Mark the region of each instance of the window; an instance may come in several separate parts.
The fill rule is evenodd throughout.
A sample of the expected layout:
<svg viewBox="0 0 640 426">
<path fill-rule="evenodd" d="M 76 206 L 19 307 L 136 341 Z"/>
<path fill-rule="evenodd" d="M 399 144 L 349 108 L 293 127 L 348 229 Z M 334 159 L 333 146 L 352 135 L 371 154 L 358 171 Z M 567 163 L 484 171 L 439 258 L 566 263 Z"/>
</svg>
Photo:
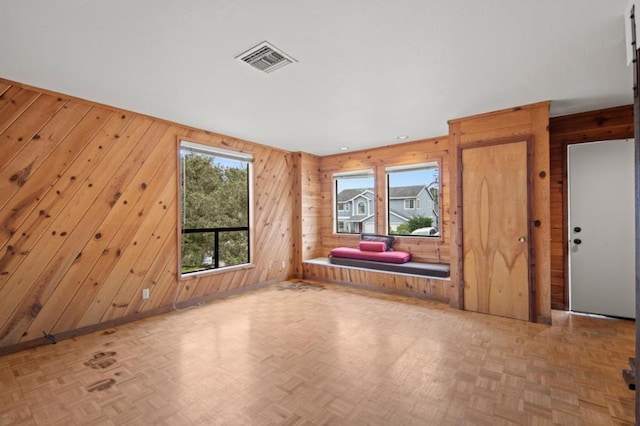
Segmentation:
<svg viewBox="0 0 640 426">
<path fill-rule="evenodd" d="M 390 167 L 386 168 L 387 182 L 387 191 L 388 233 L 395 235 L 428 236 L 439 236 L 439 167 L 437 162 L 406 166 Z"/>
<path fill-rule="evenodd" d="M 180 168 L 181 178 L 180 187 L 181 213 L 180 217 L 181 245 L 181 275 L 250 263 L 250 189 L 252 156 L 248 154 L 220 149 L 185 141 L 180 141 Z"/>
<path fill-rule="evenodd" d="M 372 169 L 362 171 L 334 174 L 334 214 L 335 232 L 352 234 L 366 232 L 375 232 L 374 201 L 374 177 Z M 352 204 L 354 211 L 350 212 L 349 204 Z"/>
</svg>

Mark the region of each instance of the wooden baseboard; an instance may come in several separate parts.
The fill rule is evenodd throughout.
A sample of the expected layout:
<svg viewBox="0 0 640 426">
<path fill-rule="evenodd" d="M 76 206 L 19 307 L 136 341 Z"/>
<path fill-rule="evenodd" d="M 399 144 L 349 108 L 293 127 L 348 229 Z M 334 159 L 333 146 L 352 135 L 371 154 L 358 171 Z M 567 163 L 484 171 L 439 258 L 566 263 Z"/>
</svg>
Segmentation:
<svg viewBox="0 0 640 426">
<path fill-rule="evenodd" d="M 117 319 L 55 334 L 55 341 L 58 342 L 68 339 L 115 327 L 128 323 L 147 318 L 175 310 L 172 305 L 167 305 L 149 311 L 138 313 Z M 178 310 L 185 309 L 214 300 L 236 295 L 258 289 L 278 282 L 282 282 L 284 279 L 277 279 L 249 285 L 225 292 L 216 293 L 176 304 Z M 0 356 L 6 355 L 44 345 L 53 344 L 51 340 L 43 336 L 43 337 L 9 346 L 5 347 L 0 347 Z"/>
</svg>

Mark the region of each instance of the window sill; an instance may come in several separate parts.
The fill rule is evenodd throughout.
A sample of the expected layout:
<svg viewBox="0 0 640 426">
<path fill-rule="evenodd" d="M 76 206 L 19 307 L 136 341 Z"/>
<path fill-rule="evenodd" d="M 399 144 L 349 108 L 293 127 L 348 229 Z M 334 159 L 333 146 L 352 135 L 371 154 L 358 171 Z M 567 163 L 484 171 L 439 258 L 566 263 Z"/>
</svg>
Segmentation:
<svg viewBox="0 0 640 426">
<path fill-rule="evenodd" d="M 247 264 L 237 265 L 232 266 L 214 269 L 210 269 L 186 274 L 180 274 L 178 278 L 181 281 L 185 281 L 197 278 L 204 276 L 214 275 L 237 271 L 241 270 L 252 269 L 256 267 L 256 265 L 252 263 Z"/>
</svg>

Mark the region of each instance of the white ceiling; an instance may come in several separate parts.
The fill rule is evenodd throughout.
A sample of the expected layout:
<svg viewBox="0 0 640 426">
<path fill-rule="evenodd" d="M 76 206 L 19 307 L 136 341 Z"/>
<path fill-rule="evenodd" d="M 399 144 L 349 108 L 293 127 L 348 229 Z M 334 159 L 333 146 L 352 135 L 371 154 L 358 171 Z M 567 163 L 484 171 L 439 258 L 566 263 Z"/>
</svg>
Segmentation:
<svg viewBox="0 0 640 426">
<path fill-rule="evenodd" d="M 408 134 L 410 140 L 446 135 L 448 131 L 446 120 L 551 99 L 553 116 L 632 103 L 632 69 L 625 64 L 624 11 L 630 0 L 385 0 L 121 0 L 99 1 L 75 0 L 13 0 L 0 3 L 0 76 L 5 78 L 201 128 L 289 150 L 324 155 L 338 152 L 343 145 L 353 150 L 402 142 L 395 137 Z M 265 39 L 299 61 L 266 75 L 233 58 Z"/>
</svg>

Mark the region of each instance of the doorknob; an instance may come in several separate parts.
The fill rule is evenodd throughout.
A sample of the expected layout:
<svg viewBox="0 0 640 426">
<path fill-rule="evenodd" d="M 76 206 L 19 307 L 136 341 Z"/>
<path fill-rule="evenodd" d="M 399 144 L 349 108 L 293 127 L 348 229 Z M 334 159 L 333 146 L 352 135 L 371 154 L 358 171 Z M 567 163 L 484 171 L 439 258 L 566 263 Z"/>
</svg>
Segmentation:
<svg viewBox="0 0 640 426">
<path fill-rule="evenodd" d="M 574 244 L 579 245 L 582 243 L 581 239 L 574 239 Z"/>
<path fill-rule="evenodd" d="M 518 238 L 518 242 L 523 243 L 527 240 L 526 239 L 524 236 L 522 236 Z"/>
</svg>

